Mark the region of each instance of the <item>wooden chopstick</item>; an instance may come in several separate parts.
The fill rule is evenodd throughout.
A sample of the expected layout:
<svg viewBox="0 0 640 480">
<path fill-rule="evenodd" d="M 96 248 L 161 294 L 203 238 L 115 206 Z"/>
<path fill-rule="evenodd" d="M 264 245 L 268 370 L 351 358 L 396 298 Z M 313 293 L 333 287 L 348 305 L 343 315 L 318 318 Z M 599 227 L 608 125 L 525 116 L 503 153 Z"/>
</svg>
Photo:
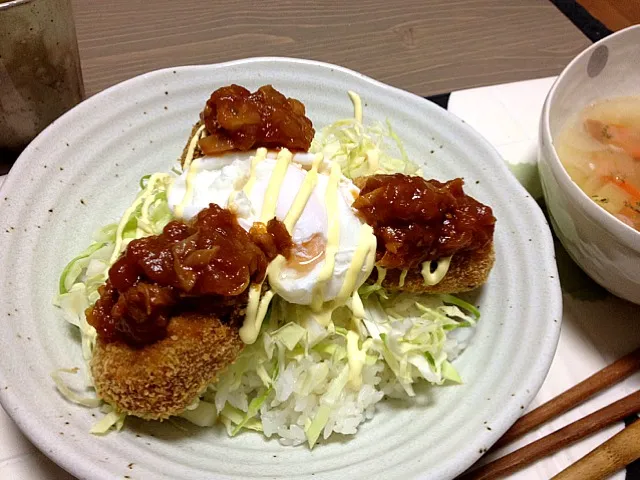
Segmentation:
<svg viewBox="0 0 640 480">
<path fill-rule="evenodd" d="M 639 348 L 596 373 L 580 383 L 520 418 L 494 445 L 491 449 L 496 449 L 508 444 L 551 419 L 579 405 L 595 394 L 621 381 L 640 369 L 640 348 Z"/>
<path fill-rule="evenodd" d="M 554 477 L 553 480 L 593 480 L 605 478 L 623 468 L 627 465 L 640 458 L 640 420 L 635 422 L 599 446 Z"/>
<path fill-rule="evenodd" d="M 532 462 L 551 454 L 615 422 L 640 411 L 640 390 L 620 400 L 572 423 L 563 428 L 552 433 L 505 456 L 460 476 L 457 480 L 479 480 L 499 478 L 512 473 L 526 466 Z"/>
</svg>

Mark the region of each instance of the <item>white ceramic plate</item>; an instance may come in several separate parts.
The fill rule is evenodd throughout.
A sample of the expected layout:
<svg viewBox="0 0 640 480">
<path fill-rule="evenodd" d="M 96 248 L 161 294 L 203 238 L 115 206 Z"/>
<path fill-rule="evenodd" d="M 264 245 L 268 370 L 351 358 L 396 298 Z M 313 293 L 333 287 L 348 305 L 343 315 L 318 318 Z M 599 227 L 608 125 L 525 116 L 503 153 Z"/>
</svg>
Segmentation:
<svg viewBox="0 0 640 480">
<path fill-rule="evenodd" d="M 159 479 L 284 477 L 299 478 L 452 478 L 472 464 L 514 422 L 539 389 L 553 357 L 560 329 L 561 299 L 550 232 L 538 206 L 511 175 L 494 149 L 460 120 L 429 102 L 340 67 L 303 60 L 259 58 L 208 66 L 183 67 L 148 73 L 113 87 L 85 101 L 46 129 L 23 153 L 0 190 L 0 286 L 0 401 L 28 437 L 46 454 L 77 477 L 96 479 L 122 477 Z M 223 430 L 130 421 L 121 433 L 99 437 L 88 434 L 96 412 L 70 403 L 57 393 L 49 374 L 57 368 L 82 366 L 78 337 L 51 304 L 62 266 L 90 241 L 91 232 L 118 217 L 134 197 L 140 177 L 151 172 L 168 170 L 180 153 L 191 127 L 212 89 L 234 82 L 253 88 L 267 83 L 304 102 L 316 128 L 353 114 L 346 90 L 355 90 L 363 97 L 365 120 L 391 120 L 412 159 L 423 164 L 427 176 L 442 179 L 464 176 L 468 193 L 491 205 L 498 220 L 495 238 L 497 261 L 488 283 L 472 297 L 484 313 L 472 343 L 456 364 L 466 384 L 425 390 L 415 403 L 382 402 L 374 419 L 362 426 L 355 437 L 330 441 L 313 449 L 286 447 L 251 432 L 229 439 Z"/>
</svg>

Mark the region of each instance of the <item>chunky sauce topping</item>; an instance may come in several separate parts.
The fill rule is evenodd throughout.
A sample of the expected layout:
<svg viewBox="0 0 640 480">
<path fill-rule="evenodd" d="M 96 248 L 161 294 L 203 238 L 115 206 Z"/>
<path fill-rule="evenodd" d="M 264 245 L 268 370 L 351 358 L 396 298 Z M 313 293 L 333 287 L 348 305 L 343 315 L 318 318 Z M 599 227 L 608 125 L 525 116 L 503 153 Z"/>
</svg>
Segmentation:
<svg viewBox="0 0 640 480">
<path fill-rule="evenodd" d="M 201 117 L 209 134 L 199 141 L 199 145 L 204 155 L 214 155 L 233 150 L 245 151 L 259 147 L 276 148 L 284 147 L 294 151 L 308 151 L 314 135 L 312 123 L 305 115 L 305 107 L 300 101 L 286 97 L 269 85 L 264 86 L 252 93 L 245 88 L 234 84 L 214 91 L 207 102 Z"/>
<path fill-rule="evenodd" d="M 408 269 L 416 266 L 422 262 L 450 256 L 458 252 L 477 250 L 489 244 L 493 236 L 495 220 L 491 208 L 480 203 L 463 192 L 463 181 L 459 178 L 444 183 L 434 180 L 426 180 L 421 177 L 395 174 L 361 177 L 354 181 L 361 191 L 353 205 L 365 221 L 373 227 L 377 240 L 377 265 L 386 268 Z"/>
<path fill-rule="evenodd" d="M 100 289 L 100 297 L 94 306 L 87 311 L 88 322 L 95 327 L 101 339 L 108 342 L 120 340 L 136 346 L 152 343 L 164 337 L 170 317 L 194 310 L 227 318 L 233 314 L 235 307 L 246 300 L 246 290 L 250 283 L 264 281 L 268 263 L 279 254 L 289 255 L 292 245 L 290 236 L 282 223 L 272 218 L 267 225 L 256 223 L 248 233 L 240 227 L 233 213 L 214 204 L 210 204 L 189 224 L 173 221 L 166 225 L 162 234 L 133 240 L 121 256 L 110 269 L 108 281 Z"/>
</svg>

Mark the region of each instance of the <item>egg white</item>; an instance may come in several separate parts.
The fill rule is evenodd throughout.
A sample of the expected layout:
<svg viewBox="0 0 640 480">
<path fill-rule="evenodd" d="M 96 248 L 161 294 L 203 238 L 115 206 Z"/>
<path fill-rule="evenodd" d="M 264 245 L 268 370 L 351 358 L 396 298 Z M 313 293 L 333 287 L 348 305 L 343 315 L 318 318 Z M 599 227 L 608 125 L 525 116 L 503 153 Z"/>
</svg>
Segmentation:
<svg viewBox="0 0 640 480">
<path fill-rule="evenodd" d="M 248 231 L 254 222 L 259 221 L 266 191 L 276 163 L 276 154 L 270 152 L 265 159 L 257 164 L 254 171 L 255 182 L 248 196 L 243 190 L 251 173 L 251 158 L 256 154 L 252 152 L 237 152 L 217 157 L 204 157 L 194 160 L 189 168 L 196 170 L 190 174 L 187 170 L 173 180 L 168 192 L 168 205 L 176 215 L 182 206 L 182 219 L 188 220 L 196 216 L 198 212 L 214 203 L 224 208 L 230 208 L 237 216 L 239 224 Z M 339 231 L 339 239 L 333 275 L 326 283 L 322 292 L 315 291 L 319 274 L 326 260 L 319 261 L 311 270 L 304 274 L 286 267 L 278 271 L 271 284 L 275 292 L 289 302 L 304 305 L 311 305 L 315 295 L 322 295 L 322 302 L 334 300 L 340 292 L 360 239 L 360 227 L 362 223 L 351 206 L 359 191 L 352 181 L 342 175 L 339 182 L 337 196 Z M 327 242 L 329 220 L 326 205 L 326 192 L 329 181 L 328 163 L 320 166 L 317 183 L 297 222 L 290 233 L 295 243 L 303 243 L 318 234 Z M 302 184 L 313 159 L 313 155 L 302 153 L 294 156 L 286 171 L 279 194 L 275 213 L 276 219 L 284 220 Z M 367 265 L 363 265 L 355 283 L 354 290 L 363 284 L 368 275 Z M 185 203 L 187 175 L 191 175 L 192 193 Z"/>
</svg>

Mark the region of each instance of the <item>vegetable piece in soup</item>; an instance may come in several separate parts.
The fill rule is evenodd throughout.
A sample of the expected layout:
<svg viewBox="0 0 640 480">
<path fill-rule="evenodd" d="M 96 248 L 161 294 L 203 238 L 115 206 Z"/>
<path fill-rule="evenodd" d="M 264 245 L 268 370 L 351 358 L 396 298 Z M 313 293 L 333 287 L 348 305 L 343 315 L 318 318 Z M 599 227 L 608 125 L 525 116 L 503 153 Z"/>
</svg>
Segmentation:
<svg viewBox="0 0 640 480">
<path fill-rule="evenodd" d="M 640 97 L 620 97 L 596 102 L 588 106 L 567 122 L 555 141 L 555 147 L 561 161 L 574 182 L 591 198 L 600 206 L 626 224 L 640 231 Z"/>
</svg>

